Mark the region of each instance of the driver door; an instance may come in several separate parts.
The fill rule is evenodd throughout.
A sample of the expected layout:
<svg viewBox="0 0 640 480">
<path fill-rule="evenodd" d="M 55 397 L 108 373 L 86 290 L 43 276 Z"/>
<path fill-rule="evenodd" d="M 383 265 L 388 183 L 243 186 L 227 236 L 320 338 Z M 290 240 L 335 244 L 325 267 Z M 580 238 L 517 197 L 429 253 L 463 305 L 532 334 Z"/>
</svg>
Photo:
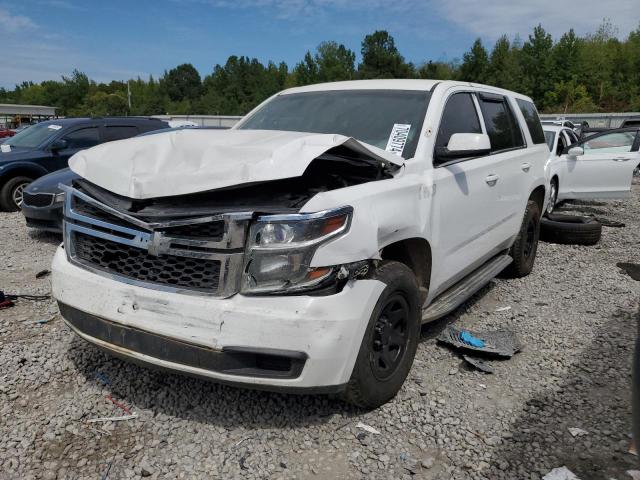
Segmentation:
<svg viewBox="0 0 640 480">
<path fill-rule="evenodd" d="M 565 183 L 570 198 L 627 198 L 630 194 L 633 171 L 640 158 L 638 151 L 637 130 L 626 130 L 628 131 L 606 132 L 588 138 L 577 144 L 570 146 L 567 150 L 577 146 L 584 148 L 584 154 L 579 156 L 563 155 L 567 173 Z"/>
</svg>

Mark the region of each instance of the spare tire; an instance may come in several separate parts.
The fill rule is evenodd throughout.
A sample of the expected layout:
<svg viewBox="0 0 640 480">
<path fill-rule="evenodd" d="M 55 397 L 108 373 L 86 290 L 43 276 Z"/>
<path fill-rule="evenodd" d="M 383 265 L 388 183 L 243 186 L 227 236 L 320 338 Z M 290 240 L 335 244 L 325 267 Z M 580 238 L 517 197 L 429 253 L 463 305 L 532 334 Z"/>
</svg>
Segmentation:
<svg viewBox="0 0 640 480">
<path fill-rule="evenodd" d="M 549 214 L 541 219 L 541 227 L 540 240 L 548 242 L 561 244 L 592 245 L 597 244 L 601 237 L 602 225 L 592 217 L 558 214 Z"/>
</svg>

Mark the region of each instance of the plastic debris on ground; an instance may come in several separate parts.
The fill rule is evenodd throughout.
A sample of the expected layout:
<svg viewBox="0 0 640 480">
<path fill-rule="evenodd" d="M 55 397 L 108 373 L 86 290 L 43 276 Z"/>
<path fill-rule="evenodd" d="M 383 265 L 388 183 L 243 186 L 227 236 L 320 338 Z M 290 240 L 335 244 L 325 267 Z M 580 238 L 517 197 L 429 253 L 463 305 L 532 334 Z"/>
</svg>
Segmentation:
<svg viewBox="0 0 640 480">
<path fill-rule="evenodd" d="M 640 281 L 640 264 L 631 263 L 625 262 L 620 262 L 615 265 L 620 268 L 629 276 L 636 281 Z"/>
<path fill-rule="evenodd" d="M 485 332 L 479 332 L 463 329 L 458 329 L 452 326 L 448 326 L 442 332 L 437 339 L 438 342 L 446 344 L 456 350 L 467 364 L 473 368 L 482 372 L 491 374 L 495 372 L 494 368 L 486 358 L 510 358 L 516 353 L 520 351 L 522 347 L 515 333 L 507 330 L 500 330 Z"/>
<path fill-rule="evenodd" d="M 134 419 L 138 417 L 139 416 L 135 413 L 131 413 L 133 414 L 123 416 L 107 417 L 101 417 L 87 420 L 88 423 L 115 422 L 120 421 L 126 421 Z"/>
<path fill-rule="evenodd" d="M 640 480 L 640 470 L 629 470 L 625 472 L 628 474 L 633 480 Z"/>
<path fill-rule="evenodd" d="M 515 333 L 507 330 L 499 330 L 487 332 L 476 332 L 469 330 L 461 330 L 449 325 L 437 339 L 439 342 L 448 344 L 457 349 L 467 351 L 473 353 L 478 353 L 496 357 L 511 358 L 513 355 L 521 350 L 521 345 Z M 473 343 L 468 339 L 474 339 Z"/>
<path fill-rule="evenodd" d="M 568 429 L 569 433 L 574 437 L 585 436 L 583 435 L 588 435 L 588 433 L 587 431 L 580 428 L 575 427 L 571 427 L 569 428 Z"/>
<path fill-rule="evenodd" d="M 502 312 L 509 311 L 511 308 L 511 306 L 504 306 L 506 307 L 501 307 L 496 309 L 495 312 Z"/>
<path fill-rule="evenodd" d="M 555 468 L 543 477 L 543 480 L 579 480 L 579 478 L 565 466 Z"/>
<path fill-rule="evenodd" d="M 46 269 L 36 273 L 35 277 L 36 279 L 40 279 L 45 277 L 49 275 L 51 273 L 50 270 L 46 270 Z"/>
<path fill-rule="evenodd" d="M 358 424 L 357 422 L 356 428 L 359 428 L 373 434 L 379 435 L 380 433 L 378 430 L 373 427 L 372 427 L 361 422 L 359 422 Z"/>
<path fill-rule="evenodd" d="M 463 359 L 467 364 L 476 369 L 485 373 L 491 374 L 495 372 L 494 368 L 490 364 L 484 360 L 467 355 L 463 355 Z"/>
</svg>

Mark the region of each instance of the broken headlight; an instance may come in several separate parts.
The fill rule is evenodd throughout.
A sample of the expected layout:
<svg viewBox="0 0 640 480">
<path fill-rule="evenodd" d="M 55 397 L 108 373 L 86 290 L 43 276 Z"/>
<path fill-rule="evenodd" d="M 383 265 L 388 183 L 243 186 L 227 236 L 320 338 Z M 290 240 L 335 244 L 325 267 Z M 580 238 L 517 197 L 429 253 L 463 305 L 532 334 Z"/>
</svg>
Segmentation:
<svg viewBox="0 0 640 480">
<path fill-rule="evenodd" d="M 241 289 L 242 293 L 267 293 L 306 290 L 320 285 L 334 273 L 334 267 L 310 267 L 313 256 L 320 245 L 347 232 L 350 226 L 352 207 L 344 207 L 336 209 L 310 214 L 277 215 L 260 217 L 250 228 L 245 267 Z"/>
</svg>

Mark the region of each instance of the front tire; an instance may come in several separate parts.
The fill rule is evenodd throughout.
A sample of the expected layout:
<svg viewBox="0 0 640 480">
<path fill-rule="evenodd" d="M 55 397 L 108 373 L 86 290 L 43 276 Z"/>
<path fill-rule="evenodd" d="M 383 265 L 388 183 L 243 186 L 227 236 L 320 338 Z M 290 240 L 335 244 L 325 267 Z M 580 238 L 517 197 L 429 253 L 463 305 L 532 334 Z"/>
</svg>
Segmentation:
<svg viewBox="0 0 640 480">
<path fill-rule="evenodd" d="M 512 278 L 518 278 L 526 276 L 532 271 L 535 260 L 540 232 L 540 208 L 536 202 L 529 199 L 525 212 L 521 228 L 515 242 L 509 252 L 514 261 L 504 271 L 505 276 Z"/>
<path fill-rule="evenodd" d="M 372 278 L 382 281 L 386 286 L 379 298 L 373 311 L 363 338 L 353 371 L 343 399 L 361 408 L 370 409 L 380 406 L 394 398 L 404 382 L 411 368 L 419 340 L 421 327 L 420 315 L 421 309 L 419 288 L 414 273 L 404 264 L 393 261 L 385 261 L 376 270 Z"/>
<path fill-rule="evenodd" d="M 11 212 L 20 210 L 22 202 L 24 188 L 34 180 L 24 176 L 18 176 L 8 180 L 0 190 L 0 207 L 2 210 Z"/>
</svg>

